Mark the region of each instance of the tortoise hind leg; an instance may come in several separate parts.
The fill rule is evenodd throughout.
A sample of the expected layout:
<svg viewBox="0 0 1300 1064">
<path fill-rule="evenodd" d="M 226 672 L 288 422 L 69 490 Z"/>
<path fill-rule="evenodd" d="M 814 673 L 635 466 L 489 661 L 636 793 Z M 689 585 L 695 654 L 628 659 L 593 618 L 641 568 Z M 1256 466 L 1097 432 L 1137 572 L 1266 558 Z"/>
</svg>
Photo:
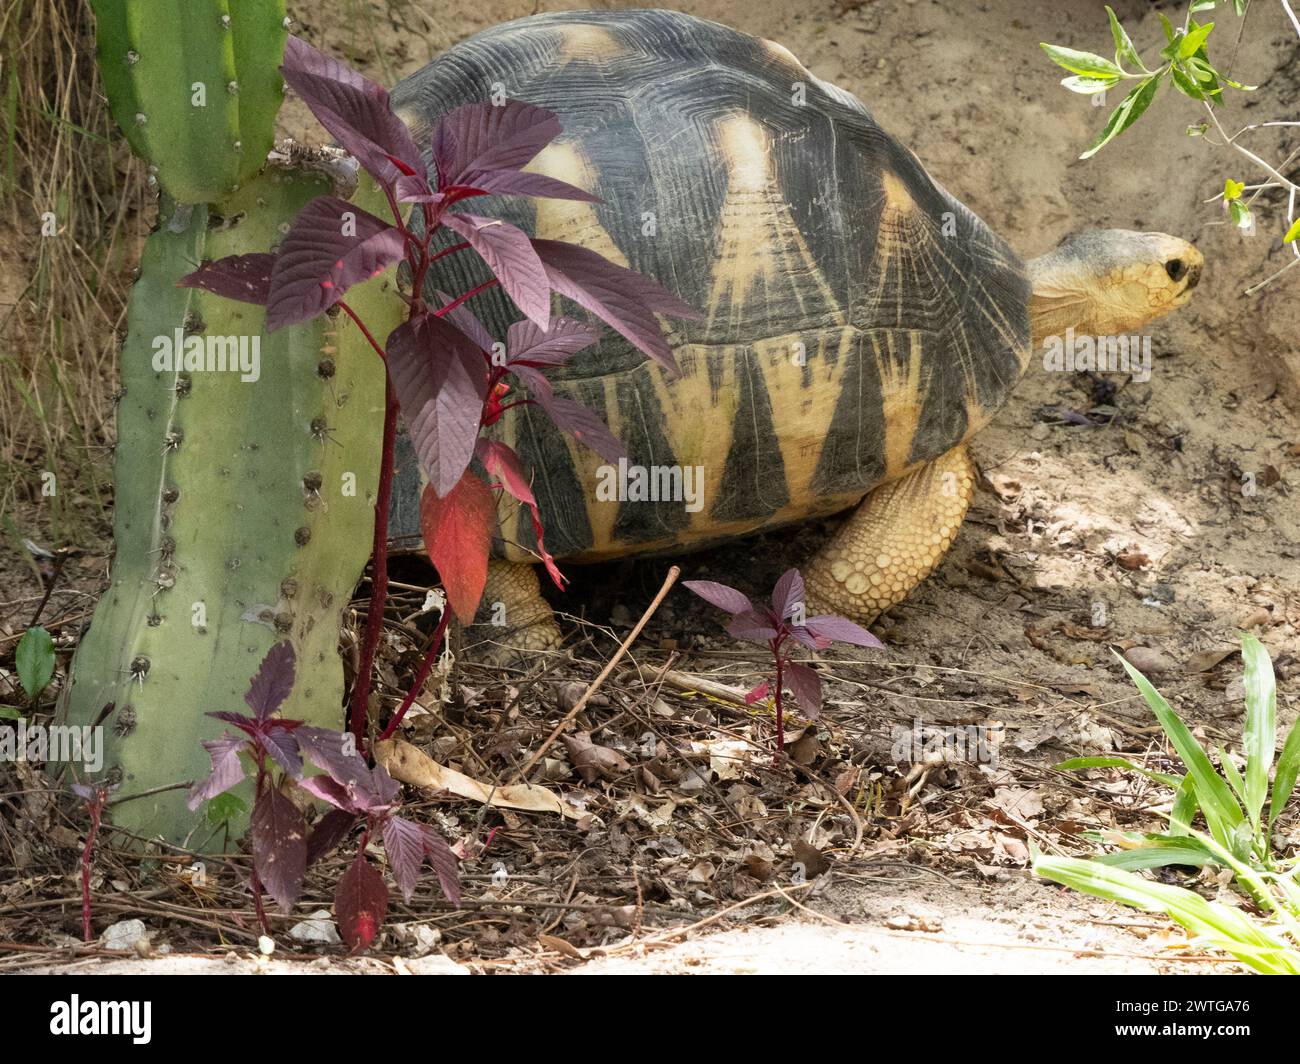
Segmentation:
<svg viewBox="0 0 1300 1064">
<path fill-rule="evenodd" d="M 936 568 L 953 542 L 974 493 L 975 471 L 964 446 L 959 446 L 900 479 L 878 487 L 868 495 L 805 569 L 809 613 L 835 613 L 865 624 L 904 598 Z"/>
<path fill-rule="evenodd" d="M 474 625 L 465 634 L 473 656 L 493 664 L 531 664 L 535 655 L 558 649 L 562 636 L 551 609 L 541 594 L 534 565 L 490 560 L 486 584 Z"/>
</svg>

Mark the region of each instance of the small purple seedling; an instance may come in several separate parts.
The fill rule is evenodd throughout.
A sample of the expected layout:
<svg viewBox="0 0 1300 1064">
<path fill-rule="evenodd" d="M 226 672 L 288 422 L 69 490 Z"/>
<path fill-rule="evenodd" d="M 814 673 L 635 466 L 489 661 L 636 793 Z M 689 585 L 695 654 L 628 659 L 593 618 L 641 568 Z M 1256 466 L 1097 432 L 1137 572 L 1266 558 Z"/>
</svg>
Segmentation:
<svg viewBox="0 0 1300 1064">
<path fill-rule="evenodd" d="M 774 681 L 764 681 L 746 694 L 746 702 L 751 705 L 773 693 L 776 719 L 776 762 L 784 752 L 783 689 L 788 686 L 805 715 L 811 719 L 819 718 L 822 704 L 822 686 L 820 676 L 810 667 L 790 659 L 790 640 L 814 650 L 822 650 L 836 642 L 881 649 L 884 645 L 867 630 L 845 618 L 833 615 L 823 615 L 805 618 L 805 593 L 803 577 L 793 567 L 781 576 L 771 594 L 771 605 L 758 607 L 743 593 L 729 586 L 711 581 L 685 581 L 684 586 L 709 603 L 728 612 L 733 617 L 726 630 L 735 638 L 769 646 L 774 660 Z"/>
</svg>

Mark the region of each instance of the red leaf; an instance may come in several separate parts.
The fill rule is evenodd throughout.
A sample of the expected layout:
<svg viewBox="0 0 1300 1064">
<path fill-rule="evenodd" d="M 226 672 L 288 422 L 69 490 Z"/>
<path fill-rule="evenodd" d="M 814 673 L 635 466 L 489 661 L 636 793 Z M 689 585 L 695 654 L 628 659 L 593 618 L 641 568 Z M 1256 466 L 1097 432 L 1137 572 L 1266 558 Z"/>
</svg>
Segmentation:
<svg viewBox="0 0 1300 1064">
<path fill-rule="evenodd" d="M 199 288 L 230 299 L 261 305 L 266 305 L 271 275 L 277 256 L 267 253 L 251 253 L 249 254 L 228 256 L 218 260 L 202 263 L 198 269 L 181 278 L 176 284 L 181 287 Z"/>
<path fill-rule="evenodd" d="M 711 581 L 685 581 L 682 585 L 709 603 L 734 615 L 754 610 L 752 602 L 741 592 L 727 585 Z"/>
<path fill-rule="evenodd" d="M 568 243 L 551 240 L 532 240 L 533 245 L 545 266 L 551 287 L 609 324 L 637 348 L 676 375 L 680 373 L 672 353 L 663 336 L 655 312 L 686 319 L 701 318 L 699 313 L 653 281 L 643 275 L 616 265 L 594 251 Z"/>
<path fill-rule="evenodd" d="M 487 371 L 483 356 L 475 343 L 448 321 L 427 313 L 400 325 L 387 340 L 387 362 L 402 414 L 419 460 L 436 494 L 444 497 L 460 481 L 473 455 L 487 392 Z"/>
<path fill-rule="evenodd" d="M 523 231 L 500 220 L 468 214 L 447 213 L 442 216 L 443 224 L 463 237 L 483 259 L 506 292 L 524 315 L 545 330 L 550 321 L 550 291 L 546 271 L 529 238 Z"/>
<path fill-rule="evenodd" d="M 307 827 L 304 817 L 291 800 L 273 786 L 266 784 L 256 797 L 251 818 L 252 849 L 255 869 L 263 885 L 287 915 L 301 892 L 306 867 L 307 841 Z"/>
<path fill-rule="evenodd" d="M 441 576 L 453 611 L 462 624 L 471 624 L 483 593 L 487 575 L 487 566 L 496 520 L 496 505 L 491 490 L 473 473 L 467 471 L 448 495 L 441 499 L 428 484 L 421 495 L 420 522 L 426 550 Z"/>
<path fill-rule="evenodd" d="M 805 716 L 816 720 L 820 715 L 822 700 L 822 685 L 820 677 L 813 669 L 797 663 L 789 662 L 785 667 L 786 684 L 794 694 Z"/>
<path fill-rule="evenodd" d="M 245 702 L 254 712 L 258 720 L 264 720 L 276 711 L 291 692 L 295 677 L 295 654 L 292 644 L 286 640 L 273 645 L 266 653 L 245 695 Z"/>
<path fill-rule="evenodd" d="M 391 816 L 384 820 L 381 828 L 385 851 L 394 879 L 402 893 L 404 900 L 409 903 L 416 887 L 425 854 L 425 828 L 401 817 Z"/>
<path fill-rule="evenodd" d="M 745 696 L 745 703 L 751 706 L 766 697 L 771 686 L 769 681 L 764 681 L 752 689 Z"/>
<path fill-rule="evenodd" d="M 404 256 L 404 238 L 397 228 L 335 196 L 320 196 L 306 205 L 298 214 L 283 241 L 270 279 L 266 323 L 268 332 L 315 317 L 339 301 L 350 287 L 371 277 Z"/>
<path fill-rule="evenodd" d="M 565 579 L 555 563 L 554 557 L 546 550 L 544 542 L 544 530 L 539 510 L 526 474 L 516 452 L 505 443 L 481 437 L 475 452 L 489 473 L 499 477 L 505 490 L 515 498 L 529 507 L 535 535 L 537 550 L 550 576 L 558 588 L 564 588 Z"/>
<path fill-rule="evenodd" d="M 382 877 L 365 858 L 364 852 L 360 852 L 338 882 L 335 892 L 335 916 L 342 937 L 354 953 L 368 948 L 375 938 L 387 912 L 388 904 L 388 893 Z"/>
</svg>

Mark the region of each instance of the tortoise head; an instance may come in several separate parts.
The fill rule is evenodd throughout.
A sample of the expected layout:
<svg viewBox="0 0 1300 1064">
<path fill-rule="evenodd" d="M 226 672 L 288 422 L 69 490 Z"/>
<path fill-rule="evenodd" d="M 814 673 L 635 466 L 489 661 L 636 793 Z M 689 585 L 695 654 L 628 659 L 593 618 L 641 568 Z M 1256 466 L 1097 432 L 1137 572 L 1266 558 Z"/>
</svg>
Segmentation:
<svg viewBox="0 0 1300 1064">
<path fill-rule="evenodd" d="M 1191 244 L 1169 234 L 1115 229 L 1086 231 L 1065 239 L 1056 249 L 1026 264 L 1033 289 L 1030 307 L 1031 326 L 1035 345 L 1072 327 L 1077 333 L 1104 336 L 1132 333 L 1188 302 L 1201 277 L 1204 256 Z"/>
</svg>

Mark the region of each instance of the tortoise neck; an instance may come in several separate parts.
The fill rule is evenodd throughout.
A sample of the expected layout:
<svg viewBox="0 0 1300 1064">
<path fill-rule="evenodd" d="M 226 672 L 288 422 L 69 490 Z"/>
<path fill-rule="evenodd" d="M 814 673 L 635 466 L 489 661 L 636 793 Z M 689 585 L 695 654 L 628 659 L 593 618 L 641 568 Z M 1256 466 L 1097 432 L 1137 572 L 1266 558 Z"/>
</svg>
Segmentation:
<svg viewBox="0 0 1300 1064">
<path fill-rule="evenodd" d="M 1095 294 L 1079 278 L 1077 260 L 1054 251 L 1028 261 L 1025 268 L 1033 289 L 1029 303 L 1029 321 L 1033 346 L 1038 349 L 1048 337 L 1062 335 L 1071 328 L 1079 334 L 1094 331 Z"/>
</svg>

